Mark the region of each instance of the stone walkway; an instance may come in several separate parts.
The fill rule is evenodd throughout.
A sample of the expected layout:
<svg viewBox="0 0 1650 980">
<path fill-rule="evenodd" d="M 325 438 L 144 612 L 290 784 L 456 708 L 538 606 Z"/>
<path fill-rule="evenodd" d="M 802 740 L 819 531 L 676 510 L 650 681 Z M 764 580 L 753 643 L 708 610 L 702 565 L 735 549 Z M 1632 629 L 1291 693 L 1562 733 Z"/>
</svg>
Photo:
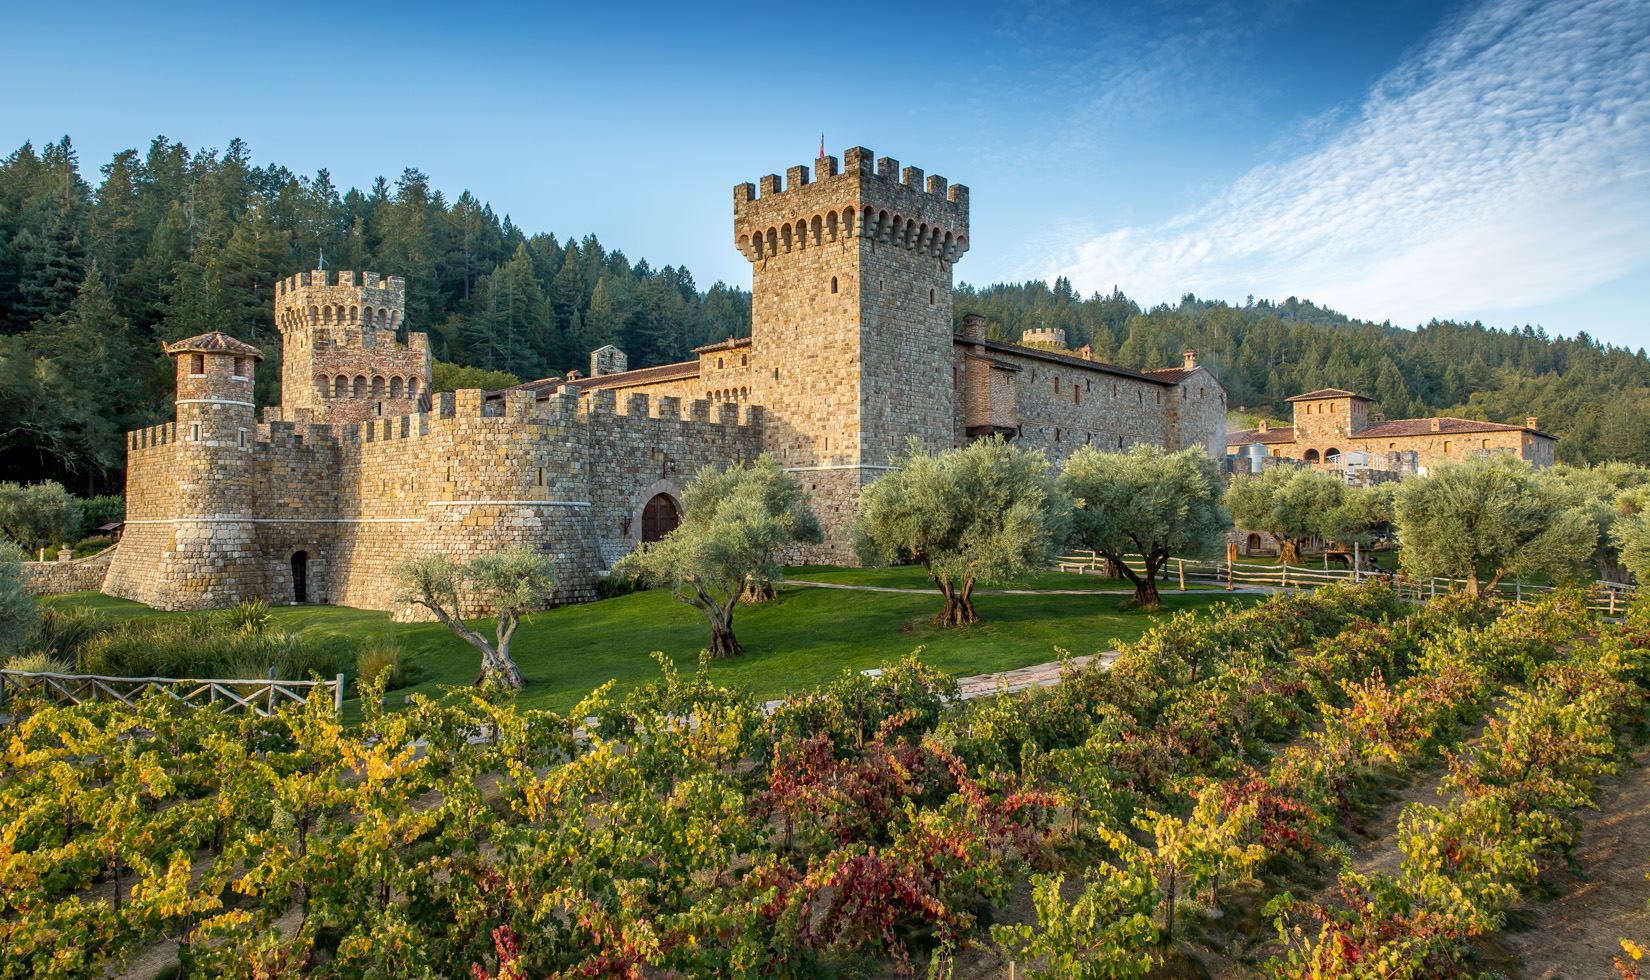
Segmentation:
<svg viewBox="0 0 1650 980">
<path fill-rule="evenodd" d="M 1133 587 L 1120 589 L 976 589 L 973 594 L 977 595 L 1133 595 Z M 783 580 L 783 584 L 832 589 L 894 593 L 940 595 L 940 590 L 933 588 L 913 588 L 885 587 L 824 582 L 788 578 Z M 1264 586 L 1236 586 L 1229 591 L 1234 593 L 1267 594 L 1278 591 L 1278 587 Z M 1228 591 L 1218 586 L 1200 589 L 1187 589 L 1188 593 L 1203 593 Z M 1159 592 L 1180 592 L 1178 588 L 1166 583 L 1160 583 Z"/>
</svg>

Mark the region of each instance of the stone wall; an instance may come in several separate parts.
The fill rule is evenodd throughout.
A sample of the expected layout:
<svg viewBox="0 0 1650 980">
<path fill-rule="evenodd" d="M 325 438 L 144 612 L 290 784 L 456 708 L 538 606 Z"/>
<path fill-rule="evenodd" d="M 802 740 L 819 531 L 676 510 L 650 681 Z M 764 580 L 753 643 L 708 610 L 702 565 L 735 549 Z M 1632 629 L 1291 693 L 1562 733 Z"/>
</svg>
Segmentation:
<svg viewBox="0 0 1650 980">
<path fill-rule="evenodd" d="M 620 404 L 612 391 L 597 390 L 582 400 L 571 386 L 543 400 L 528 391 L 512 391 L 494 408 L 475 390 L 440 395 L 434 412 L 339 426 L 311 425 L 301 432 L 285 421 L 259 426 L 246 454 L 251 483 L 244 513 L 212 515 L 164 491 L 189 475 L 191 447 L 170 439 L 172 426 L 134 434 L 129 451 L 128 531 L 105 590 L 163 608 L 211 608 L 260 596 L 272 602 L 295 602 L 294 556 L 301 558 L 307 580 L 305 600 L 374 609 L 393 609 L 393 568 L 401 559 L 429 548 L 465 560 L 521 542 L 547 553 L 556 564 L 557 602 L 590 599 L 605 555 L 631 547 L 641 531 L 634 517 L 653 492 L 681 492 L 678 483 L 705 465 L 724 466 L 756 457 L 761 448 L 762 410 L 731 405 L 713 406 L 633 395 Z M 223 541 L 242 551 L 230 576 L 227 557 L 180 548 L 194 536 Z"/>
<path fill-rule="evenodd" d="M 399 276 L 382 280 L 377 273 L 362 273 L 359 284 L 354 271 L 329 272 L 318 270 L 284 278 L 276 286 L 275 319 L 283 337 L 282 406 L 267 411 L 266 418 L 303 425 L 312 422 L 363 422 L 371 418 L 392 417 L 419 411 L 429 396 L 433 365 L 425 333 L 410 333 L 404 346 L 396 341 L 404 316 L 405 283 Z"/>
<path fill-rule="evenodd" d="M 91 556 L 64 561 L 20 563 L 25 586 L 38 595 L 56 595 L 99 590 L 102 586 L 118 544 Z"/>
</svg>

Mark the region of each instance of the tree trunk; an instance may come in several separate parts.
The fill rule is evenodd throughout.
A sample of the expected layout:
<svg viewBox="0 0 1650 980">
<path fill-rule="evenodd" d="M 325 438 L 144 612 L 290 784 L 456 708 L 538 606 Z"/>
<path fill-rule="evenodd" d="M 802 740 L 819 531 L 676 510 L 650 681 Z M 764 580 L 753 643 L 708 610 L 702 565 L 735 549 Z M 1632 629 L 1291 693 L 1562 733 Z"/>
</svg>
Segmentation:
<svg viewBox="0 0 1650 980">
<path fill-rule="evenodd" d="M 746 579 L 745 588 L 739 600 L 744 603 L 753 604 L 768 601 L 777 598 L 777 591 L 771 580 L 764 578 L 753 578 Z"/>
<path fill-rule="evenodd" d="M 958 591 L 949 579 L 942 581 L 935 577 L 945 599 L 941 613 L 933 619 L 935 625 L 943 627 L 961 626 L 978 622 L 978 617 L 972 605 L 972 589 L 974 584 L 972 580 L 965 580 L 962 590 Z"/>
<path fill-rule="evenodd" d="M 1479 582 L 1476 567 L 1473 567 L 1468 573 L 1466 586 L 1468 594 L 1477 598 L 1480 594 Z"/>
<path fill-rule="evenodd" d="M 743 649 L 737 640 L 731 628 L 731 624 L 725 624 L 713 618 L 711 643 L 709 649 L 711 656 L 718 659 L 734 657 L 743 653 Z"/>
<path fill-rule="evenodd" d="M 1107 560 L 1115 566 L 1123 577 L 1129 580 L 1135 586 L 1135 592 L 1130 602 L 1141 608 L 1154 609 L 1162 603 L 1156 584 L 1156 567 L 1153 562 L 1153 558 L 1147 555 L 1142 556 L 1145 563 L 1144 573 L 1136 573 L 1123 560 L 1122 556 L 1107 555 Z"/>
<path fill-rule="evenodd" d="M 1292 538 L 1278 537 L 1280 564 L 1291 565 L 1300 564 L 1300 546 L 1298 541 Z"/>
</svg>

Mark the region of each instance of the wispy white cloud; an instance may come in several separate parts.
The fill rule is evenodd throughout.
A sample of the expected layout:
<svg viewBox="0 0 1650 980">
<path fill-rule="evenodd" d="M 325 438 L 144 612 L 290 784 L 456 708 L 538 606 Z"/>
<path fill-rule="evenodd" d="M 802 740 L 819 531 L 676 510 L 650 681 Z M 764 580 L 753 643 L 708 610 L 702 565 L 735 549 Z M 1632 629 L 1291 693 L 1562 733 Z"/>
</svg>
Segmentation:
<svg viewBox="0 0 1650 980">
<path fill-rule="evenodd" d="M 1430 41 L 1378 83 L 1346 126 L 1293 158 L 1255 169 L 1200 208 L 1155 227 L 1129 227 L 1077 237 L 1024 271 L 1037 276 L 1067 275 L 1083 291 L 1119 286 L 1150 303 L 1190 291 L 1213 297 L 1302 295 L 1357 315 L 1408 323 L 1467 311 L 1524 307 L 1560 299 L 1650 265 L 1650 7 L 1642 0 L 1491 0 L 1441 27 Z"/>
</svg>

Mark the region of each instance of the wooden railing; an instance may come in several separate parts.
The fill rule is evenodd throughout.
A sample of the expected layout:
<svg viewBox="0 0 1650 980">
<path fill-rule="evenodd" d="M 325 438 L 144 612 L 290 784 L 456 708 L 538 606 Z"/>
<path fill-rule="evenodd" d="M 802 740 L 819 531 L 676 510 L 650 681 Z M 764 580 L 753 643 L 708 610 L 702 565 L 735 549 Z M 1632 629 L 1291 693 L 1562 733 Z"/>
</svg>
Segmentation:
<svg viewBox="0 0 1650 980">
<path fill-rule="evenodd" d="M 63 704 L 110 701 L 132 705 L 149 691 L 159 691 L 186 705 L 228 712 L 245 709 L 267 718 L 280 706 L 295 703 L 303 706 L 313 697 L 330 695 L 335 713 L 342 713 L 344 674 L 337 674 L 334 680 L 210 679 L 139 678 L 0 670 L 0 705 L 25 692 Z"/>
<path fill-rule="evenodd" d="M 1388 581 L 1402 594 L 1427 601 L 1442 592 L 1466 585 L 1466 580 L 1441 577 L 1417 580 L 1402 575 L 1356 569 L 1320 569 L 1294 565 L 1192 560 L 1173 558 L 1159 572 L 1165 582 L 1184 588 L 1187 581 L 1206 583 L 1284 588 L 1317 586 L 1334 582 L 1354 582 L 1382 579 Z M 1614 616 L 1637 597 L 1637 590 L 1628 585 L 1597 581 L 1589 591 L 1588 608 Z M 1104 574 L 1107 560 L 1091 551 L 1077 551 L 1058 557 L 1057 569 L 1080 574 Z M 1529 599 L 1536 599 L 1553 590 L 1555 586 L 1502 582 L 1495 595 L 1519 603 Z M 1125 561 L 1133 572 L 1144 574 L 1144 561 L 1135 555 Z"/>
</svg>

